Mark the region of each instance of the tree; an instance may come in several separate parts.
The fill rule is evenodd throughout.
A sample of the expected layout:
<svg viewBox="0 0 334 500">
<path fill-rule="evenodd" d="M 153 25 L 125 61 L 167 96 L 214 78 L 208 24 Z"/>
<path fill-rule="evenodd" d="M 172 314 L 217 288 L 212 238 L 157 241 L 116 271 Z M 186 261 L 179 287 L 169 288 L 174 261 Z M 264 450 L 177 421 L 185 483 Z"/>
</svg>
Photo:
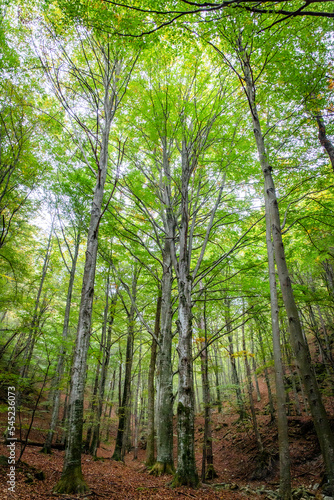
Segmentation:
<svg viewBox="0 0 334 500">
<path fill-rule="evenodd" d="M 125 94 L 136 56 L 126 58 L 123 53 L 123 48 L 115 45 L 109 36 L 92 35 L 82 25 L 73 27 L 78 40 L 77 47 L 81 54 L 75 54 L 66 47 L 65 40 L 49 31 L 58 50 L 58 55 L 65 66 L 70 81 L 62 81 L 63 74 L 59 68 L 59 62 L 54 59 L 49 60 L 49 55 L 44 50 L 40 57 L 47 76 L 52 83 L 56 95 L 74 124 L 74 135 L 83 161 L 96 177 L 89 222 L 86 254 L 77 333 L 71 376 L 68 417 L 68 437 L 64 465 L 61 479 L 54 489 L 56 493 L 84 492 L 88 489 L 81 472 L 81 452 L 84 391 L 86 371 L 86 362 L 89 344 L 95 274 L 98 245 L 98 234 L 100 222 L 113 193 L 111 192 L 104 208 L 103 203 L 105 187 L 108 172 L 110 131 L 117 110 Z M 75 108 L 81 101 L 88 108 L 83 113 Z M 96 116 L 95 121 L 91 121 L 88 110 Z M 121 159 L 121 151 L 119 148 L 117 161 L 119 166 Z M 91 148 L 88 157 L 87 146 Z"/>
</svg>

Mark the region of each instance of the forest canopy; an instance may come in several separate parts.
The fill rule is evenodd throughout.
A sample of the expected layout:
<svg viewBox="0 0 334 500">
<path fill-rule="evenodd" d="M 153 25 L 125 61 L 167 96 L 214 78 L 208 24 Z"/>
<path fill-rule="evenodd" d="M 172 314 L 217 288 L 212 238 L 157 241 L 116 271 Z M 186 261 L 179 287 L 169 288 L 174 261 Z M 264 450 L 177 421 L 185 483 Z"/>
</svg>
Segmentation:
<svg viewBox="0 0 334 500">
<path fill-rule="evenodd" d="M 212 432 L 212 420 L 227 409 L 241 422 L 250 421 L 260 467 L 271 459 L 258 426 L 259 376 L 266 382 L 270 421 L 278 428 L 279 498 L 291 499 L 291 471 L 287 414 L 307 414 L 313 423 L 322 459 L 325 493 L 334 493 L 334 441 L 332 424 L 334 384 L 334 200 L 333 196 L 334 144 L 333 1 L 275 1 L 231 0 L 216 2 L 177 0 L 22 1 L 8 0 L 0 3 L 0 332 L 1 400 L 7 408 L 7 387 L 16 387 L 16 411 L 20 411 L 21 460 L 40 412 L 46 412 L 42 449 L 48 455 L 56 444 L 66 447 L 62 474 L 54 484 L 54 493 L 84 493 L 90 491 L 80 465 L 83 451 L 97 458 L 101 442 L 112 443 L 113 461 L 122 461 L 132 447 L 136 458 L 141 439 L 146 445 L 146 465 L 152 475 L 171 474 L 173 487 L 195 487 L 216 477 Z M 203 415 L 202 471 L 196 466 L 195 417 Z M 177 434 L 177 459 L 174 455 L 173 434 Z"/>
</svg>

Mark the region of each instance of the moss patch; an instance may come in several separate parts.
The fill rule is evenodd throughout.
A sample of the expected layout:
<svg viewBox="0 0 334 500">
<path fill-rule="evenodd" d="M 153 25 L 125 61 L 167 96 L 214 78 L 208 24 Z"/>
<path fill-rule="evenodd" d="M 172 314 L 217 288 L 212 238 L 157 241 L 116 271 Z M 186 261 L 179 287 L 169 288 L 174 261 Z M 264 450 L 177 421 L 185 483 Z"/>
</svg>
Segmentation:
<svg viewBox="0 0 334 500">
<path fill-rule="evenodd" d="M 166 474 L 174 474 L 175 471 L 173 463 L 156 462 L 153 466 L 150 471 L 150 474 L 156 476 L 160 476 Z"/>
<path fill-rule="evenodd" d="M 82 475 L 81 466 L 76 466 L 68 471 L 67 473 L 63 474 L 60 480 L 57 484 L 53 490 L 54 493 L 63 494 L 67 494 L 76 493 L 80 494 L 90 492 L 89 488 Z"/>
</svg>

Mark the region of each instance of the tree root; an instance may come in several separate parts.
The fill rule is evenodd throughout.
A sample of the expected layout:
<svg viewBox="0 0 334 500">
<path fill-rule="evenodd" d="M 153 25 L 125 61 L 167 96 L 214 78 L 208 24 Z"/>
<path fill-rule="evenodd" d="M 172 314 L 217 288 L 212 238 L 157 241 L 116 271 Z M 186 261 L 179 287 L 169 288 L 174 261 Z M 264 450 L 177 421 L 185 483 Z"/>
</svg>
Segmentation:
<svg viewBox="0 0 334 500">
<path fill-rule="evenodd" d="M 254 471 L 251 476 L 250 480 L 260 480 L 265 479 L 271 476 L 275 471 L 276 466 L 277 462 L 277 456 L 265 450 L 264 450 L 256 456 L 256 466 Z"/>
</svg>

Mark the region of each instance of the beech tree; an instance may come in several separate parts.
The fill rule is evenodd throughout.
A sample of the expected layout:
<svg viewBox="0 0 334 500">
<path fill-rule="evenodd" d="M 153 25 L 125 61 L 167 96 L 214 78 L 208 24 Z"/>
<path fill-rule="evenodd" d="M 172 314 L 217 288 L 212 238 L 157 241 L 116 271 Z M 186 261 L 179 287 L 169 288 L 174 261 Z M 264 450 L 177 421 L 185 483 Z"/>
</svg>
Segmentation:
<svg viewBox="0 0 334 500">
<path fill-rule="evenodd" d="M 68 416 L 68 436 L 64 466 L 61 480 L 55 487 L 56 493 L 85 492 L 88 488 L 81 473 L 81 451 L 84 389 L 86 370 L 86 362 L 89 344 L 91 317 L 98 243 L 98 232 L 101 219 L 114 191 L 112 190 L 103 208 L 105 185 L 107 178 L 109 158 L 109 141 L 112 124 L 117 110 L 125 94 L 127 85 L 137 56 L 124 57 L 122 47 L 115 47 L 109 36 L 102 37 L 88 33 L 83 26 L 74 26 L 81 53 L 78 57 L 70 52 L 65 40 L 51 32 L 61 63 L 65 66 L 66 71 L 59 66 L 59 61 L 54 57 L 50 59 L 45 47 L 40 57 L 46 73 L 60 102 L 64 107 L 69 117 L 74 123 L 73 135 L 82 156 L 82 160 L 91 171 L 96 180 L 92 202 L 88 231 L 86 256 L 75 350 L 72 369 Z M 117 157 L 118 168 L 120 164 L 122 153 L 119 145 Z M 96 116 L 95 123 L 87 114 L 89 110 Z M 75 108 L 80 104 L 84 106 L 83 113 Z M 69 80 L 65 79 L 68 73 Z"/>
<path fill-rule="evenodd" d="M 0 332 L 0 365 L 7 370 L 0 383 L 12 382 L 31 391 L 43 380 L 33 414 L 44 408 L 46 440 L 43 451 L 50 452 L 55 435 L 66 441 L 64 468 L 55 493 L 87 493 L 88 487 L 81 470 L 81 448 L 99 458 L 101 438 L 116 440 L 111 457 L 122 462 L 133 445 L 136 460 L 140 441 L 147 442 L 146 462 L 151 475 L 172 474 L 172 485 L 198 487 L 200 480 L 196 466 L 195 419 L 202 408 L 204 413 L 201 481 L 210 481 L 219 470 L 214 422 L 224 420 L 227 408 L 242 429 L 250 412 L 253 426 L 249 435 L 258 451 L 254 474 L 267 475 L 272 455 L 267 451 L 252 385 L 256 382 L 258 401 L 264 384 L 270 415 L 270 429 L 278 429 L 281 498 L 290 499 L 294 469 L 290 467 L 287 413 L 308 416 L 314 420 L 327 477 L 322 491 L 333 493 L 334 440 L 325 408 L 333 393 L 333 240 L 332 91 L 330 2 L 260 2 L 232 0 L 221 4 L 160 1 L 91 3 L 61 1 L 33 6 L 30 18 L 26 8 L 16 13 L 13 1 L 0 35 L 19 41 L 15 58 L 8 42 L 0 66 L 2 81 L 0 129 L 0 210 L 3 222 L 0 231 Z M 20 81 L 18 67 L 29 52 L 18 55 L 28 39 L 38 55 Z M 59 218 L 52 229 L 44 208 L 45 198 Z M 12 82 L 7 74 L 6 57 L 11 53 Z M 21 391 L 22 409 L 32 401 Z M 174 464 L 175 427 L 177 431 L 177 464 Z M 45 211 L 34 214 L 30 208 L 40 206 Z M 117 434 L 112 424 L 118 415 Z"/>
</svg>

